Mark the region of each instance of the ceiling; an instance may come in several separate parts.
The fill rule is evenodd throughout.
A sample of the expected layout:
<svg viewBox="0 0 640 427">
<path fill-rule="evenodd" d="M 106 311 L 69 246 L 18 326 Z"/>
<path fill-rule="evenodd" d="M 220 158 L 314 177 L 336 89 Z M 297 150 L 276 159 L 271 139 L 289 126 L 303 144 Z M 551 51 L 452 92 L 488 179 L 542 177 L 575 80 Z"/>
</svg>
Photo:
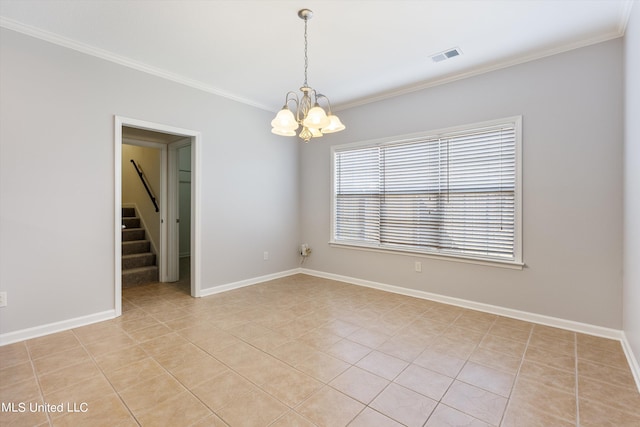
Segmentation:
<svg viewBox="0 0 640 427">
<path fill-rule="evenodd" d="M 345 108 L 622 36 L 634 0 L 391 0 L 387 1 L 321 0 L 244 1 L 240 0 L 126 0 L 0 0 L 0 25 L 134 68 L 271 111 L 276 111 L 283 105 L 287 90 L 297 91 L 304 81 L 303 22 L 296 16 L 299 9 L 310 8 L 315 14 L 308 24 L 308 84 L 330 98 L 335 109 Z M 435 63 L 430 56 L 457 47 L 463 55 Z"/>
</svg>

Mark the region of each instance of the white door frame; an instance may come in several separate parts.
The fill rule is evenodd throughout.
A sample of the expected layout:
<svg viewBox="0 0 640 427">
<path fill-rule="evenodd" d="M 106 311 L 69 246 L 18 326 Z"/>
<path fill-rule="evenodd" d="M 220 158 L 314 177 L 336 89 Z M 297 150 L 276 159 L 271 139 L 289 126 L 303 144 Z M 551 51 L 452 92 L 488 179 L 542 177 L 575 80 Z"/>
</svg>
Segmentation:
<svg viewBox="0 0 640 427">
<path fill-rule="evenodd" d="M 200 227 L 200 211 L 201 207 L 200 198 L 201 176 L 200 159 L 202 136 L 200 132 L 121 116 L 114 116 L 114 205 L 114 240 L 115 244 L 114 251 L 114 305 L 116 316 L 120 316 L 122 312 L 122 261 L 121 256 L 122 216 L 122 127 L 124 126 L 177 135 L 183 136 L 191 140 L 192 171 L 191 192 L 192 196 L 191 203 L 191 296 L 196 297 L 201 297 L 201 285 L 200 258 L 201 254 Z M 167 200 L 161 200 L 161 205 L 165 203 L 164 210 L 161 206 L 161 212 L 167 212 L 166 206 Z M 165 238 L 161 237 L 161 246 L 166 245 Z M 166 227 L 168 221 L 163 221 L 161 228 Z M 166 160 L 163 161 L 166 166 Z"/>
<path fill-rule="evenodd" d="M 193 145 L 190 137 L 181 140 L 167 144 L 167 162 L 166 166 L 167 176 L 167 190 L 166 197 L 168 205 L 167 216 L 166 232 L 167 237 L 165 241 L 166 245 L 162 247 L 167 249 L 166 267 L 164 276 L 166 281 L 171 282 L 179 280 L 179 215 L 179 162 L 177 151 L 180 148 Z"/>
</svg>

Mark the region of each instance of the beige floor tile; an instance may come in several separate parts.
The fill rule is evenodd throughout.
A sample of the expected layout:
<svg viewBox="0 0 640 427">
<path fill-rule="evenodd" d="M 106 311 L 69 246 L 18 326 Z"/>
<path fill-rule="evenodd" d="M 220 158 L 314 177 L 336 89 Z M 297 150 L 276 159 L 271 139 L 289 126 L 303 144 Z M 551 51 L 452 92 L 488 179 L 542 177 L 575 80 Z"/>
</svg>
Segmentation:
<svg viewBox="0 0 640 427">
<path fill-rule="evenodd" d="M 267 392 L 285 404 L 292 408 L 296 406 L 306 399 L 316 391 L 323 387 L 323 383 L 302 372 L 292 368 L 284 368 L 269 378 L 261 387 Z"/>
<path fill-rule="evenodd" d="M 578 375 L 613 384 L 625 387 L 635 387 L 635 381 L 631 372 L 627 366 L 623 366 L 619 368 L 579 358 L 578 361 Z"/>
<path fill-rule="evenodd" d="M 55 353 L 71 349 L 80 345 L 80 343 L 72 331 L 65 331 L 25 341 L 27 345 L 31 359 L 36 359 L 44 356 L 48 356 Z"/>
<path fill-rule="evenodd" d="M 252 392 L 257 391 L 257 387 L 235 372 L 228 370 L 192 388 L 193 393 L 205 404 L 214 411 L 217 411 L 223 407 L 229 405 L 238 398 Z"/>
<path fill-rule="evenodd" d="M 256 390 L 246 394 L 242 395 L 233 400 L 230 404 L 226 405 L 217 412 L 220 417 L 231 426 L 261 427 L 268 425 L 280 417 L 290 409 L 270 395 L 260 390 Z"/>
<path fill-rule="evenodd" d="M 126 365 L 113 371 L 106 373 L 107 378 L 117 391 L 121 391 L 135 384 L 143 382 L 166 372 L 156 361 L 151 358 L 146 358 Z"/>
<path fill-rule="evenodd" d="M 47 415 L 45 412 L 31 411 L 30 407 L 37 408 L 37 405 L 42 405 L 43 403 L 42 398 L 37 399 L 1 401 L 6 405 L 11 405 L 10 409 L 6 409 L 0 412 L 0 426 L 37 426 L 42 425 L 49 426 Z"/>
<path fill-rule="evenodd" d="M 510 356 L 506 354 L 493 351 L 482 347 L 478 347 L 472 353 L 468 360 L 484 366 L 490 367 L 504 372 L 515 375 L 518 371 L 522 362 L 521 358 Z"/>
<path fill-rule="evenodd" d="M 542 336 L 554 339 L 559 339 L 569 341 L 575 344 L 575 339 L 576 333 L 572 331 L 567 330 L 548 326 L 545 325 L 535 324 L 533 328 L 532 337 L 537 337 Z"/>
<path fill-rule="evenodd" d="M 527 342 L 531 334 L 530 328 L 521 329 L 517 328 L 510 327 L 503 324 L 495 324 L 488 330 L 488 334 L 498 336 L 500 337 L 518 341 Z"/>
<path fill-rule="evenodd" d="M 330 387 L 325 386 L 296 408 L 295 410 L 315 424 L 320 427 L 328 427 L 345 426 L 359 414 L 363 410 L 365 406 L 361 403 Z"/>
<path fill-rule="evenodd" d="M 138 342 L 143 342 L 148 341 L 167 334 L 172 332 L 172 330 L 166 326 L 162 324 L 158 323 L 144 328 L 128 331 L 128 335 Z"/>
<path fill-rule="evenodd" d="M 391 383 L 371 402 L 370 407 L 406 426 L 413 427 L 422 426 L 436 407 L 437 402 L 411 390 L 394 383 Z"/>
<path fill-rule="evenodd" d="M 361 328 L 345 338 L 357 343 L 371 348 L 375 348 L 381 345 L 391 337 L 389 334 L 378 332 L 365 328 Z"/>
<path fill-rule="evenodd" d="M 603 426 L 619 427 L 626 426 L 631 427 L 640 426 L 640 407 L 636 407 L 634 412 L 625 411 L 597 402 L 582 399 L 579 401 L 580 419 L 580 425 L 586 427 L 605 427 Z"/>
<path fill-rule="evenodd" d="M 414 364 L 412 364 L 405 369 L 394 381 L 394 382 L 421 394 L 434 400 L 439 401 L 453 382 L 453 378 L 429 370 Z"/>
<path fill-rule="evenodd" d="M 526 358 L 522 364 L 519 375 L 523 378 L 533 381 L 538 382 L 550 387 L 562 389 L 573 394 L 575 391 L 576 378 L 575 371 L 571 372 L 566 370 L 557 369 L 547 365 L 532 362 Z"/>
<path fill-rule="evenodd" d="M 386 416 L 368 407 L 367 406 L 349 425 L 349 427 L 373 427 L 371 426 L 380 427 L 401 427 L 403 425 Z"/>
<path fill-rule="evenodd" d="M 103 375 L 97 375 L 64 388 L 50 392 L 44 395 L 47 402 L 66 402 L 79 403 L 89 401 L 96 401 L 114 392 L 113 388 Z"/>
<path fill-rule="evenodd" d="M 503 397 L 474 386 L 457 381 L 455 381 L 449 389 L 441 401 L 444 404 L 490 424 L 497 425 L 502 418 L 507 403 L 507 399 Z"/>
<path fill-rule="evenodd" d="M 293 366 L 298 364 L 311 357 L 311 355 L 317 351 L 309 345 L 301 341 L 295 340 L 283 344 L 269 351 L 269 353 Z"/>
<path fill-rule="evenodd" d="M 16 402 L 33 400 L 40 398 L 40 388 L 35 375 L 30 378 L 21 382 L 8 383 L 0 382 L 0 402 L 7 402 L 12 401 Z"/>
<path fill-rule="evenodd" d="M 301 371 L 306 373 L 311 376 L 324 383 L 328 383 L 333 379 L 349 368 L 351 365 L 341 360 L 322 352 L 317 351 L 309 355 L 311 356 L 294 366 Z"/>
<path fill-rule="evenodd" d="M 140 345 L 146 352 L 152 356 L 156 356 L 163 353 L 175 350 L 189 343 L 188 341 L 177 333 L 173 332 L 141 343 Z"/>
<path fill-rule="evenodd" d="M 123 331 L 118 332 L 120 333 L 110 335 L 104 339 L 84 344 L 85 347 L 93 357 L 98 357 L 112 352 L 117 351 L 133 346 L 137 343 Z"/>
<path fill-rule="evenodd" d="M 495 326 L 505 326 L 510 328 L 524 330 L 530 333 L 533 328 L 534 324 L 529 322 L 517 319 L 499 316 L 498 315 L 495 322 Z"/>
<path fill-rule="evenodd" d="M 455 357 L 463 360 L 467 359 L 474 350 L 478 346 L 477 342 L 458 337 L 441 335 L 433 340 L 428 349 Z"/>
<path fill-rule="evenodd" d="M 73 385 L 96 376 L 102 376 L 102 373 L 93 361 L 86 361 L 77 364 L 68 366 L 64 368 L 51 372 L 39 375 L 39 382 L 42 390 L 45 395 L 57 390 L 59 390 Z"/>
<path fill-rule="evenodd" d="M 640 407 L 640 394 L 637 388 L 622 387 L 608 383 L 603 382 L 580 376 L 578 379 L 578 395 L 581 402 L 584 399 L 593 402 L 597 402 L 619 410 L 637 414 Z"/>
<path fill-rule="evenodd" d="M 1 346 L 0 347 L 0 369 L 2 369 L 19 364 L 24 363 L 29 361 L 30 359 L 25 342 L 19 342 L 17 343 Z"/>
<path fill-rule="evenodd" d="M 424 427 L 457 427 L 461 426 L 470 427 L 489 427 L 489 424 L 481 421 L 450 407 L 443 404 L 438 404 L 432 415 L 430 417 Z"/>
<path fill-rule="evenodd" d="M 219 417 L 215 414 L 211 414 L 189 426 L 191 427 L 228 427 L 228 425 Z"/>
<path fill-rule="evenodd" d="M 141 425 L 153 427 L 158 426 L 168 426 L 189 425 L 211 415 L 211 411 L 195 397 L 190 393 L 185 391 L 168 399 L 161 405 L 155 406 L 148 411 L 136 416 Z"/>
<path fill-rule="evenodd" d="M 19 364 L 8 367 L 0 370 L 0 385 L 3 387 L 8 386 L 30 380 L 30 379 L 35 378 L 35 374 L 31 362 L 25 362 Z"/>
<path fill-rule="evenodd" d="M 89 400 L 80 403 L 86 403 L 86 412 L 77 412 L 67 413 L 60 417 L 53 420 L 54 427 L 61 426 L 67 426 L 71 427 L 84 426 L 100 427 L 123 426 L 134 426 L 137 424 L 125 406 L 115 393 L 111 393 L 96 400 Z M 79 409 L 84 408 L 79 404 Z"/>
<path fill-rule="evenodd" d="M 578 346 L 578 352 L 579 354 L 581 349 L 593 348 L 597 348 L 603 350 L 611 352 L 617 352 L 622 351 L 622 346 L 619 340 L 610 339 L 588 335 L 580 333 L 576 333 L 576 338 Z"/>
<path fill-rule="evenodd" d="M 299 414 L 293 411 L 289 411 L 279 418 L 272 424 L 268 427 L 316 427 L 313 423 L 303 417 Z"/>
<path fill-rule="evenodd" d="M 576 368 L 576 360 L 573 353 L 569 354 L 556 352 L 547 349 L 535 347 L 528 347 L 526 351 L 524 359 L 529 361 L 559 369 L 565 370 L 571 372 L 575 372 Z"/>
<path fill-rule="evenodd" d="M 539 348 L 546 351 L 550 351 L 556 353 L 560 353 L 571 356 L 575 355 L 576 346 L 574 341 L 557 338 L 542 334 L 535 335 L 535 329 L 529 341 L 529 347 Z"/>
<path fill-rule="evenodd" d="M 352 366 L 328 384 L 345 394 L 365 404 L 369 403 L 388 385 L 390 381 L 369 372 L 356 366 Z"/>
<path fill-rule="evenodd" d="M 622 369 L 628 369 L 628 362 L 624 353 L 621 349 L 614 351 L 607 350 L 597 347 L 593 347 L 582 345 L 578 345 L 578 359 L 586 360 Z"/>
<path fill-rule="evenodd" d="M 92 361 L 90 355 L 85 351 L 83 347 L 75 347 L 70 349 L 47 356 L 42 357 L 33 361 L 34 367 L 38 375 L 64 368 L 70 365 L 76 364 L 80 362 L 88 362 Z"/>
<path fill-rule="evenodd" d="M 377 351 L 373 351 L 362 359 L 355 365 L 388 380 L 392 380 L 410 364 L 402 360 Z"/>
<path fill-rule="evenodd" d="M 471 362 L 467 363 L 457 377 L 457 380 L 467 383 L 499 395 L 505 397 L 509 397 L 516 376 L 502 371 Z"/>
<path fill-rule="evenodd" d="M 140 347 L 136 345 L 129 347 L 102 355 L 98 355 L 94 357 L 99 367 L 106 372 L 110 372 L 121 368 L 126 365 L 130 364 L 149 357 L 149 355 Z"/>
<path fill-rule="evenodd" d="M 211 356 L 207 355 L 203 358 L 198 360 L 197 364 L 185 364 L 168 370 L 186 387 L 191 388 L 202 383 L 208 379 L 216 376 L 228 370 L 227 366 Z"/>
<path fill-rule="evenodd" d="M 142 414 L 149 411 L 154 408 L 163 406 L 165 401 L 181 393 L 186 391 L 184 387 L 168 373 L 164 373 L 145 381 L 133 385 L 119 392 L 120 397 L 135 416 Z"/>
<path fill-rule="evenodd" d="M 452 378 L 455 378 L 465 364 L 465 360 L 435 350 L 431 348 L 427 348 L 424 352 L 415 359 L 413 363 L 428 369 L 442 374 Z"/>
<path fill-rule="evenodd" d="M 563 419 L 575 423 L 577 410 L 575 393 L 569 393 L 561 389 L 551 387 L 519 377 L 510 398 L 510 403 L 519 407 L 527 406 L 535 409 L 544 408 L 546 413 L 553 417 Z"/>
<path fill-rule="evenodd" d="M 356 363 L 372 351 L 372 349 L 347 339 L 343 339 L 324 350 L 325 352 L 346 362 L 352 364 Z"/>
<path fill-rule="evenodd" d="M 175 369 L 187 366 L 193 366 L 208 361 L 211 355 L 200 348 L 193 344 L 189 343 L 182 346 L 178 349 L 159 354 L 155 356 L 155 360 L 166 369 Z"/>
<path fill-rule="evenodd" d="M 522 358 L 527 345 L 525 342 L 513 340 L 493 335 L 488 335 L 480 342 L 479 347 L 511 356 L 517 358 Z"/>
<path fill-rule="evenodd" d="M 519 401 L 511 401 L 508 406 L 501 427 L 575 427 L 577 423 L 557 418 L 551 415 L 542 407 L 535 407 Z"/>
<path fill-rule="evenodd" d="M 417 337 L 404 335 L 399 335 L 391 338 L 381 345 L 376 350 L 397 358 L 409 362 L 411 362 L 423 352 L 431 341 L 424 340 Z"/>
</svg>

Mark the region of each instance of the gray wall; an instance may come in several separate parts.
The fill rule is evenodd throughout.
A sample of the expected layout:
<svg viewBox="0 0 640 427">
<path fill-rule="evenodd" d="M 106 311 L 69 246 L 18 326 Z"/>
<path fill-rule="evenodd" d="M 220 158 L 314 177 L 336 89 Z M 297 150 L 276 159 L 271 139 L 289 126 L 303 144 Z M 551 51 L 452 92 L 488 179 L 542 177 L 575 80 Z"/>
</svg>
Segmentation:
<svg viewBox="0 0 640 427">
<path fill-rule="evenodd" d="M 347 130 L 301 147 L 301 238 L 312 246 L 313 253 L 304 266 L 310 269 L 423 291 L 606 327 L 622 329 L 622 236 L 623 46 L 621 38 L 603 43 L 340 112 Z M 523 251 L 526 268 L 520 271 L 472 264 L 332 247 L 328 245 L 330 229 L 330 145 L 385 137 L 506 117 L 523 115 Z M 414 271 L 414 260 L 422 260 L 422 274 Z"/>
<path fill-rule="evenodd" d="M 625 76 L 626 88 L 625 121 L 624 206 L 624 323 L 623 328 L 638 363 L 640 363 L 640 76 L 640 5 L 636 4 L 633 7 L 625 38 Z"/>
<path fill-rule="evenodd" d="M 0 335 L 114 309 L 114 114 L 202 132 L 202 289 L 281 272 L 297 267 L 298 222 L 298 143 L 271 134 L 269 124 L 273 114 L 139 72 L 2 28 L 0 36 L 0 221 L 0 290 L 8 292 L 9 306 L 0 309 Z M 270 251 L 270 260 L 262 261 L 263 251 Z"/>
</svg>

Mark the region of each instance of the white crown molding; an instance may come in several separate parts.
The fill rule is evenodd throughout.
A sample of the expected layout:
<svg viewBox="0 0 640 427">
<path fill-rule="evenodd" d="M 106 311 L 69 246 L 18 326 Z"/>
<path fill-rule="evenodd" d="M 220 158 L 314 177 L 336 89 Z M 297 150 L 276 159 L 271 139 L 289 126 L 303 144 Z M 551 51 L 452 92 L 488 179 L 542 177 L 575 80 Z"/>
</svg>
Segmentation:
<svg viewBox="0 0 640 427">
<path fill-rule="evenodd" d="M 31 26 L 22 23 L 5 17 L 0 17 L 0 27 L 8 29 L 89 55 L 149 74 L 212 94 L 268 111 L 272 111 L 272 108 L 256 102 L 235 95 L 204 83 L 200 81 L 192 79 L 122 56 L 106 50 L 102 49 Z"/>
</svg>

